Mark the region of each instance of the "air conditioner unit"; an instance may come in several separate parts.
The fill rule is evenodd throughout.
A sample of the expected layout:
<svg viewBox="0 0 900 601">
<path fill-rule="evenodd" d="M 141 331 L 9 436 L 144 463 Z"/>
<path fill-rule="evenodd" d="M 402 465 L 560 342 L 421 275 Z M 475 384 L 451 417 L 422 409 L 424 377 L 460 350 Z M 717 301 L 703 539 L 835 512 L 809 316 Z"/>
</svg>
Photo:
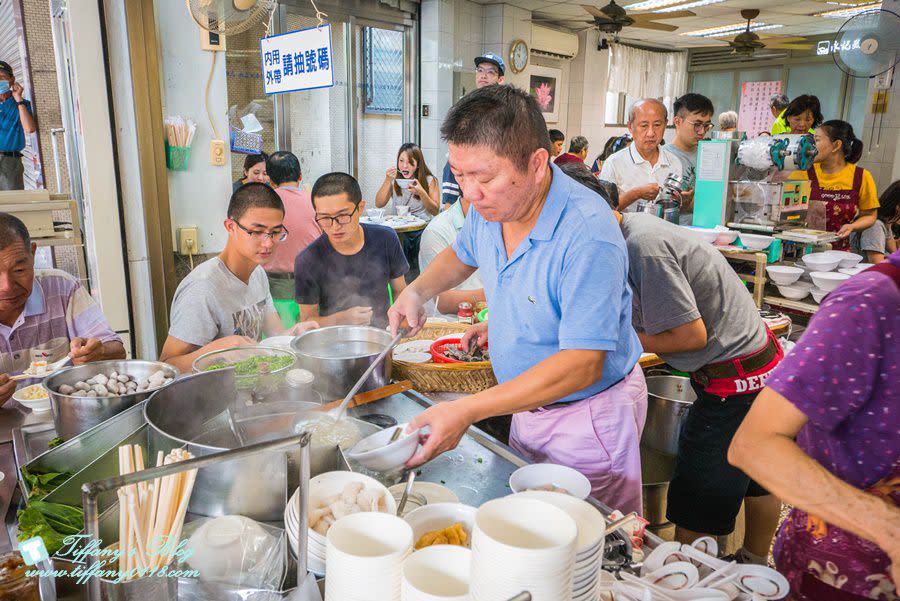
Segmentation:
<svg viewBox="0 0 900 601">
<path fill-rule="evenodd" d="M 536 53 L 548 55 L 561 58 L 571 59 L 577 56 L 579 47 L 578 38 L 576 34 L 561 31 L 538 25 L 532 24 L 531 51 Z"/>
</svg>

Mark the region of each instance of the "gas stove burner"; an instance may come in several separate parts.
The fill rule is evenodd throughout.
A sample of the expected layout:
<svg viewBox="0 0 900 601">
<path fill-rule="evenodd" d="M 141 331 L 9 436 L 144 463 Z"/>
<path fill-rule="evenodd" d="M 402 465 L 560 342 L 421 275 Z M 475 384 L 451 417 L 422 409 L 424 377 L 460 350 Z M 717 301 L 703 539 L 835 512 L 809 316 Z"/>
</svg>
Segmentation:
<svg viewBox="0 0 900 601">
<path fill-rule="evenodd" d="M 395 418 L 384 414 L 367 414 L 369 415 L 358 416 L 358 419 L 371 423 L 384 429 L 396 426 L 398 422 Z"/>
</svg>

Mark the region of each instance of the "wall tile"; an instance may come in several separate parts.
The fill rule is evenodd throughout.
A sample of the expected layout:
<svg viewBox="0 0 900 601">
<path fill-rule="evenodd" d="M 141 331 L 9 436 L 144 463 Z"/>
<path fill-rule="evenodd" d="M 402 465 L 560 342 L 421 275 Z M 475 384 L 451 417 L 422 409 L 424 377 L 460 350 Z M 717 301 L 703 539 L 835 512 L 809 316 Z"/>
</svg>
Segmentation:
<svg viewBox="0 0 900 601">
<path fill-rule="evenodd" d="M 496 17 L 487 17 L 484 19 L 483 36 L 483 42 L 486 44 L 500 44 L 503 40 L 503 22 L 502 18 Z"/>
<path fill-rule="evenodd" d="M 502 17 L 504 10 L 504 5 L 500 4 L 490 4 L 484 6 L 484 16 L 487 18 L 493 18 Z"/>
<path fill-rule="evenodd" d="M 439 60 L 439 54 L 440 34 L 436 32 L 425 33 L 424 31 L 420 38 L 421 42 L 421 59 L 423 63 L 428 62 L 435 62 Z"/>
</svg>

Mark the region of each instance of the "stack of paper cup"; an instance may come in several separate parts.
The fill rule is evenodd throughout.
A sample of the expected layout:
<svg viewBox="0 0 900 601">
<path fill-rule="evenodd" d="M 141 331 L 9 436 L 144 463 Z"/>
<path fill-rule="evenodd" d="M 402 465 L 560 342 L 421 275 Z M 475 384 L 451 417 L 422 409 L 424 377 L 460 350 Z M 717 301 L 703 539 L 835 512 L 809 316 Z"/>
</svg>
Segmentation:
<svg viewBox="0 0 900 601">
<path fill-rule="evenodd" d="M 435 545 L 415 552 L 405 560 L 402 568 L 401 601 L 468 601 L 469 584 L 471 569 L 471 550 L 462 547 L 447 545 Z"/>
<path fill-rule="evenodd" d="M 472 540 L 472 570 L 469 595 L 473 601 L 505 601 L 524 591 L 530 592 L 533 601 L 558 601 L 571 599 L 575 566 L 577 527 L 574 520 L 564 511 L 546 502 L 514 495 L 484 503 L 477 512 Z"/>
<path fill-rule="evenodd" d="M 406 522 L 396 516 L 383 513 L 366 512 L 344 516 L 333 524 L 327 535 L 326 562 L 329 568 L 324 601 L 400 601 L 401 570 L 403 562 L 411 552 L 413 543 L 412 529 Z"/>
<path fill-rule="evenodd" d="M 528 491 L 513 495 L 517 497 L 537 499 L 551 504 L 563 510 L 575 521 L 578 533 L 576 543 L 575 569 L 573 578 L 572 601 L 595 601 L 599 593 L 598 589 L 604 548 L 606 523 L 603 514 L 588 502 L 563 493 L 540 491 Z"/>
</svg>

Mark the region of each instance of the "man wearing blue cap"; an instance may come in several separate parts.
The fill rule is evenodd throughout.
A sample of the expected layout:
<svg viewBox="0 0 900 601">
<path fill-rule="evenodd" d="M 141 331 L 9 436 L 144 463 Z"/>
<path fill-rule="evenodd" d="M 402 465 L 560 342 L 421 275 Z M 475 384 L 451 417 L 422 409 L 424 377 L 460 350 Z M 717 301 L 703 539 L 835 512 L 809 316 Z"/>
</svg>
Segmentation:
<svg viewBox="0 0 900 601">
<path fill-rule="evenodd" d="M 505 64 L 502 57 L 490 50 L 475 58 L 476 74 L 476 88 L 481 88 L 491 85 L 504 84 Z M 442 177 L 442 197 L 441 201 L 442 209 L 446 209 L 460 198 L 460 188 L 447 162 L 445 166 Z"/>
<path fill-rule="evenodd" d="M 25 134 L 31 134 L 37 130 L 31 112 L 31 103 L 22 97 L 23 87 L 15 79 L 12 68 L 8 63 L 0 60 L 0 190 L 24 190 L 24 166 L 22 162 L 22 151 L 26 144 Z"/>
</svg>

